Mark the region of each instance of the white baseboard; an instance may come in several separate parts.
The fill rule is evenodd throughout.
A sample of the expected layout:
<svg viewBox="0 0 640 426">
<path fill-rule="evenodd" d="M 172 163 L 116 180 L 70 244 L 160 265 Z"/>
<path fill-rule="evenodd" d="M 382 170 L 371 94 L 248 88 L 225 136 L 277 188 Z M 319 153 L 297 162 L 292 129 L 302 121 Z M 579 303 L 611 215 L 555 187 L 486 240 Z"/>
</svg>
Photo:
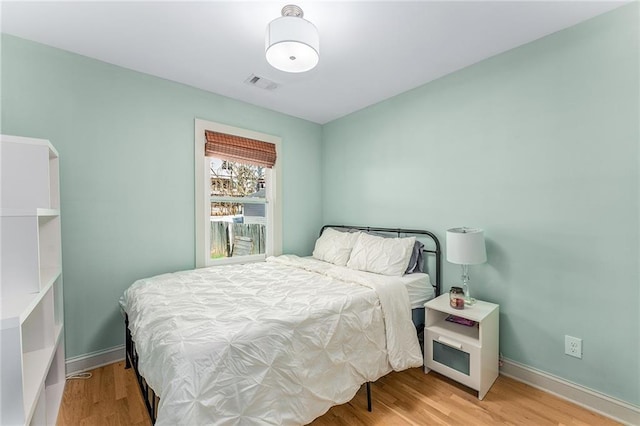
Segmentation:
<svg viewBox="0 0 640 426">
<path fill-rule="evenodd" d="M 503 365 L 500 369 L 500 374 L 522 382 L 603 415 L 624 424 L 631 425 L 640 425 L 640 407 L 616 399 L 580 385 L 575 384 L 555 376 L 508 359 L 503 359 Z"/>
<path fill-rule="evenodd" d="M 125 345 L 120 345 L 108 349 L 94 352 L 66 359 L 65 363 L 66 367 L 66 374 L 69 375 L 89 370 L 120 361 L 125 359 Z"/>
</svg>

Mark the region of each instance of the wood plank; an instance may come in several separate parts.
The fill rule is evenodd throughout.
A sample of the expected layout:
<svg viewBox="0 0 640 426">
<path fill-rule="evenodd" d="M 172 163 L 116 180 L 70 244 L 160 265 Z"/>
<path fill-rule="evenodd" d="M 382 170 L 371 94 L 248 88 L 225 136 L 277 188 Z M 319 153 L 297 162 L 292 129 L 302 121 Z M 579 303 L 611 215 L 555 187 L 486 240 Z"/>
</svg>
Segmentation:
<svg viewBox="0 0 640 426">
<path fill-rule="evenodd" d="M 349 403 L 333 407 L 325 414 L 312 422 L 312 426 L 425 425 L 528 425 L 543 426 L 547 425 L 598 426 L 619 425 L 614 421 L 571 403 L 512 379 L 500 376 L 482 401 L 478 400 L 476 392 L 435 372 L 425 375 L 419 367 L 398 373 L 393 372 L 372 384 L 373 412 L 367 412 L 366 393 L 364 385 Z M 57 426 L 97 425 L 151 426 L 132 368 L 125 371 L 123 361 L 92 370 L 92 378 L 85 380 L 70 380 L 65 388 Z"/>
<path fill-rule="evenodd" d="M 65 390 L 57 422 L 57 426 L 98 425 L 131 426 L 150 426 L 151 424 L 146 412 L 133 371 L 124 369 L 124 361 L 91 370 L 92 377 L 88 379 L 80 379 L 68 380 Z"/>
</svg>

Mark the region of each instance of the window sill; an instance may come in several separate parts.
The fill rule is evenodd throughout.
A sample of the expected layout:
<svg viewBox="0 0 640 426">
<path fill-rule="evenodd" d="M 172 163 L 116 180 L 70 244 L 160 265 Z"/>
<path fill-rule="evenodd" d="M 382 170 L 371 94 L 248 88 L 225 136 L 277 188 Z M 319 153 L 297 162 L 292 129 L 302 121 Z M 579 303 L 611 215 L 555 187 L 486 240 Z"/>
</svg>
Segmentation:
<svg viewBox="0 0 640 426">
<path fill-rule="evenodd" d="M 265 261 L 267 256 L 264 254 L 257 254 L 259 255 L 254 255 L 214 259 L 208 261 L 206 267 L 226 265 L 239 264 L 250 263 L 261 262 Z"/>
</svg>

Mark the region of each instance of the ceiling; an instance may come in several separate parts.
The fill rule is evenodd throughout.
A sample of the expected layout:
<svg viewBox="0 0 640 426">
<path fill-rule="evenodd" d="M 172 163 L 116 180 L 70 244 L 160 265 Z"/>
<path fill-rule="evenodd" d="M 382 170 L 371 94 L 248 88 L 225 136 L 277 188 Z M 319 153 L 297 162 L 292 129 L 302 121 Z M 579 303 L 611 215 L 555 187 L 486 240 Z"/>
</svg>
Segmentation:
<svg viewBox="0 0 640 426">
<path fill-rule="evenodd" d="M 265 30 L 268 22 L 278 17 L 287 0 L 278 2 L 212 1 L 206 2 L 19 2 L 1 1 L 1 28 L 3 32 L 229 97 L 322 124 L 356 111 L 497 54 L 563 29 L 622 5 L 623 1 L 425 1 L 411 2 L 351 1 L 295 1 L 304 10 L 304 18 L 316 25 L 320 36 L 320 62 L 316 68 L 305 73 L 289 74 L 272 68 L 265 60 L 264 49 Z M 244 83 L 251 74 L 270 79 L 279 86 L 273 90 L 265 90 Z"/>
</svg>

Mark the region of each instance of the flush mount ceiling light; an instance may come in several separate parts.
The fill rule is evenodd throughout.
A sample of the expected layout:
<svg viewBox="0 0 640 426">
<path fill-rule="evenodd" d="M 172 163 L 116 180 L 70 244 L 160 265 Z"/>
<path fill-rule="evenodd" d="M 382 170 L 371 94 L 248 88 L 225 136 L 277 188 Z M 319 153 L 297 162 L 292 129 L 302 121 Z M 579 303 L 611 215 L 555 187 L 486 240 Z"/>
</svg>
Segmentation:
<svg viewBox="0 0 640 426">
<path fill-rule="evenodd" d="M 282 8 L 282 17 L 276 19 L 269 23 L 267 27 L 265 44 L 266 58 L 270 65 L 282 71 L 296 73 L 308 71 L 315 67 L 319 60 L 319 38 L 317 29 L 312 23 L 304 19 L 302 9 L 295 5 L 288 5 Z"/>
</svg>

